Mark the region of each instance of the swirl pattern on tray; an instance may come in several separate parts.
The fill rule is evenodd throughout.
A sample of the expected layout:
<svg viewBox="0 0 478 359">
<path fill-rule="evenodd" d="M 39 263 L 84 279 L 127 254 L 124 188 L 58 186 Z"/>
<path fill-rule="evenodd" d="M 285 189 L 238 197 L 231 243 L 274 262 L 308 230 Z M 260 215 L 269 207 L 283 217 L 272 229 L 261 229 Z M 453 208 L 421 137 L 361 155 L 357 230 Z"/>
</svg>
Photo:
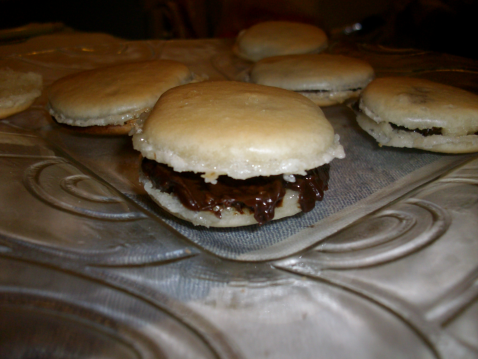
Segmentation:
<svg viewBox="0 0 478 359">
<path fill-rule="evenodd" d="M 99 354 L 111 357 L 213 357 L 228 358 L 278 356 L 328 356 L 363 357 L 478 358 L 477 241 L 478 161 L 472 157 L 444 157 L 417 152 L 379 149 L 356 129 L 351 112 L 341 107 L 326 111 L 347 147 L 349 161 L 337 165 L 328 195 L 333 199 L 315 213 L 263 229 L 246 230 L 242 233 L 191 228 L 152 208 L 128 181 L 121 182 L 126 169 L 134 168 L 136 157 L 123 141 L 83 137 L 61 132 L 43 113 L 41 122 L 32 111 L 0 123 L 0 199 L 4 205 L 0 210 L 0 337 L 9 339 L 10 349 L 20 353 L 32 331 L 43 327 L 45 335 L 38 336 L 35 348 L 54 352 L 54 336 L 69 331 L 82 343 L 91 343 L 78 353 L 79 358 Z M 250 66 L 230 56 L 229 40 L 207 40 L 197 47 L 193 41 L 149 41 L 91 48 L 61 49 L 0 59 L 1 63 L 41 72 L 48 83 L 65 74 L 113 63 L 162 57 L 181 58 L 198 72 L 205 72 L 213 78 L 235 79 Z M 331 51 L 371 59 L 380 75 L 405 75 L 435 77 L 447 83 L 476 90 L 476 63 L 431 53 L 344 45 L 332 46 Z M 427 175 L 390 189 L 397 180 L 425 167 Z M 72 348 L 66 338 L 56 348 L 67 355 Z M 83 153 L 93 145 L 98 153 Z M 356 204 L 360 211 L 346 211 Z"/>
</svg>

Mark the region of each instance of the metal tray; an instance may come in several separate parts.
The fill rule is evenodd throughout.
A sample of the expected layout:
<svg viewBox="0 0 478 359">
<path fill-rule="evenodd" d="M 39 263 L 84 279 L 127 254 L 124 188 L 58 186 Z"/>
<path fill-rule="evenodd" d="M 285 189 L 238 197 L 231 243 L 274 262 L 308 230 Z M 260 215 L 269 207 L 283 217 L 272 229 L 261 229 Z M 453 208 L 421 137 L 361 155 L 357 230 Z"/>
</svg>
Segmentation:
<svg viewBox="0 0 478 359">
<path fill-rule="evenodd" d="M 0 122 L 0 358 L 425 358 L 478 358 L 478 155 L 440 155 L 417 150 L 380 148 L 356 125 L 353 110 L 341 105 L 323 109 L 344 144 L 347 158 L 332 162 L 330 191 L 313 212 L 263 226 L 229 230 L 197 228 L 167 215 L 155 207 L 138 182 L 139 153 L 134 151 L 129 137 L 79 135 L 56 125 L 45 110 L 46 98 L 43 94 L 30 109 Z M 0 57 L 0 67 L 42 73 L 46 85 L 67 74 L 105 65 L 156 58 L 176 59 L 189 65 L 195 73 L 214 79 L 241 80 L 251 64 L 232 56 L 230 40 L 139 41 L 92 47 L 63 48 Z M 472 60 L 416 50 L 399 50 L 335 41 L 328 51 L 364 58 L 374 66 L 377 76 L 394 75 L 423 77 L 478 92 L 478 64 Z"/>
</svg>

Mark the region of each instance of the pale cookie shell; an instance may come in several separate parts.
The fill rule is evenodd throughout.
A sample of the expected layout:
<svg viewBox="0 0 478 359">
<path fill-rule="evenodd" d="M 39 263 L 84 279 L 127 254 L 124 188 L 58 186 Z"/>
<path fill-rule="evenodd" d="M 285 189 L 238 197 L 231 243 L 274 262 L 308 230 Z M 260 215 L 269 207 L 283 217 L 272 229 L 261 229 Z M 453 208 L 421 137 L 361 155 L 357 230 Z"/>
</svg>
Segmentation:
<svg viewBox="0 0 478 359">
<path fill-rule="evenodd" d="M 236 179 L 283 174 L 305 174 L 306 170 L 321 166 L 335 158 L 344 158 L 344 152 L 332 127 L 319 107 L 303 96 L 293 92 L 277 88 L 233 81 L 212 81 L 181 86 L 170 90 L 161 97 L 142 127 L 133 137 L 134 148 L 140 151 L 144 157 L 169 165 L 177 172 L 190 171 L 204 174 L 206 181 L 214 182 L 218 175 L 227 175 Z"/>
<path fill-rule="evenodd" d="M 343 103 L 348 100 L 352 99 L 356 99 L 360 96 L 361 90 L 349 91 L 336 91 L 332 92 L 328 91 L 295 91 L 298 93 L 308 98 L 312 101 L 317 105 L 323 107 L 335 105 Z"/>
<path fill-rule="evenodd" d="M 5 118 L 22 111 L 26 109 L 32 105 L 36 98 L 40 96 L 42 91 L 42 75 L 31 72 L 26 73 L 18 72 L 8 68 L 0 70 L 0 119 Z"/>
<path fill-rule="evenodd" d="M 277 56 L 264 59 L 254 64 L 251 70 L 250 78 L 252 83 L 278 87 L 290 90 L 298 91 L 311 90 L 340 91 L 363 88 L 374 78 L 374 70 L 370 64 L 362 60 L 346 56 L 329 54 L 309 54 L 305 55 L 297 55 Z"/>
<path fill-rule="evenodd" d="M 357 121 L 360 127 L 377 140 L 380 145 L 396 147 L 415 148 L 433 152 L 450 153 L 469 153 L 478 151 L 478 135 L 452 136 L 439 135 L 423 136 L 419 133 L 393 129 L 389 123 L 383 122 L 378 123 L 362 113 L 357 116 Z"/>
<path fill-rule="evenodd" d="M 60 79 L 51 85 L 49 89 L 49 104 L 50 112 L 58 122 L 81 127 L 92 126 L 121 125 L 130 120 L 135 119 L 152 108 L 162 93 L 171 88 L 191 81 L 193 77 L 188 67 L 180 62 L 169 60 L 156 60 L 123 64 L 95 69 L 74 74 Z"/>
<path fill-rule="evenodd" d="M 323 30 L 313 25 L 301 23 L 282 21 L 270 21 L 257 24 L 241 32 L 238 36 L 235 44 L 233 50 L 236 55 L 247 60 L 257 61 L 267 57 L 282 55 L 296 54 L 317 53 L 326 48 L 328 44 L 327 40 L 327 36 Z"/>
<path fill-rule="evenodd" d="M 362 60 L 346 56 L 329 54 L 307 54 L 305 55 L 293 55 L 277 56 L 263 59 L 254 64 L 250 72 L 250 81 L 257 84 L 278 87 L 298 92 L 307 97 L 320 106 L 327 106 L 342 103 L 351 98 L 357 98 L 360 94 L 362 89 L 366 87 L 374 77 L 374 70 L 370 64 Z"/>
<path fill-rule="evenodd" d="M 423 79 L 403 77 L 377 78 L 368 85 L 361 95 L 360 108 L 369 117 L 378 123 L 388 122 L 411 129 L 430 129 L 434 127 L 442 128 L 442 134 L 446 136 L 464 136 L 473 134 L 478 131 L 478 96 L 465 90 Z"/>
</svg>

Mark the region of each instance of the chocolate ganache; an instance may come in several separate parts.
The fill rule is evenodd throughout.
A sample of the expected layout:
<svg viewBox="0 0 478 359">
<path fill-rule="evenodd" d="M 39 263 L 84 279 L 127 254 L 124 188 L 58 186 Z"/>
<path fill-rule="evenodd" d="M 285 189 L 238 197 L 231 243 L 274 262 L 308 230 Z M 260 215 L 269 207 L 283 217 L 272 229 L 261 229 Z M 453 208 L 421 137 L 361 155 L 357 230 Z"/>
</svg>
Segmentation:
<svg viewBox="0 0 478 359">
<path fill-rule="evenodd" d="M 396 125 L 392 123 L 390 123 L 391 127 L 397 130 L 407 131 L 408 132 L 415 132 L 420 134 L 425 137 L 433 135 L 442 135 L 442 128 L 438 127 L 433 127 L 429 129 L 422 129 L 424 130 L 416 129 L 409 129 L 403 126 Z M 470 134 L 473 135 L 478 135 L 478 132 L 477 132 Z"/>
<path fill-rule="evenodd" d="M 219 218 L 221 218 L 221 210 L 227 207 L 235 208 L 239 213 L 244 213 L 244 209 L 252 211 L 257 222 L 261 225 L 273 219 L 275 208 L 281 205 L 287 188 L 299 192 L 299 198 L 298 202 L 303 212 L 311 211 L 315 206 L 315 202 L 323 199 L 324 191 L 328 189 L 329 171 L 330 166 L 328 164 L 307 171 L 306 176 L 295 175 L 295 182 L 288 182 L 284 180 L 282 175 L 263 177 L 256 177 L 244 180 L 239 180 L 224 176 L 219 176 L 216 184 L 206 183 L 199 173 L 187 172 L 176 172 L 170 167 L 145 158 L 142 163 L 142 171 L 152 182 L 155 188 L 167 193 L 176 195 L 182 204 L 187 208 L 194 211 L 211 211 Z"/>
<path fill-rule="evenodd" d="M 415 132 L 420 134 L 425 137 L 433 135 L 442 135 L 442 128 L 437 127 L 433 127 L 428 129 L 410 129 L 403 126 L 400 126 L 393 123 L 389 123 L 393 129 L 405 131 L 410 132 Z"/>
</svg>

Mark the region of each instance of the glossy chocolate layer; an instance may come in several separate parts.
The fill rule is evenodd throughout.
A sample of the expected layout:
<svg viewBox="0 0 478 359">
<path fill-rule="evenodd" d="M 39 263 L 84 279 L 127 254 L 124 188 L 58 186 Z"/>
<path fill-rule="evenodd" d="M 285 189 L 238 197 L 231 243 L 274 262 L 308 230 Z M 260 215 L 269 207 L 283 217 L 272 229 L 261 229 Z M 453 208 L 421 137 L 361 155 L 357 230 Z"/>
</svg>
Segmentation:
<svg viewBox="0 0 478 359">
<path fill-rule="evenodd" d="M 416 129 L 409 129 L 405 127 L 396 125 L 392 123 L 390 123 L 391 127 L 397 130 L 401 130 L 409 132 L 415 132 L 420 134 L 425 137 L 427 136 L 434 135 L 442 135 L 442 128 L 438 127 L 433 127 L 429 129 L 422 129 L 424 130 Z M 478 135 L 478 132 L 474 133 L 472 134 L 474 135 Z"/>
<path fill-rule="evenodd" d="M 442 135 L 442 128 L 438 127 L 434 127 L 427 129 L 410 129 L 403 126 L 396 125 L 392 123 L 390 123 L 393 129 L 405 131 L 410 132 L 415 132 L 420 134 L 425 137 L 432 135 Z"/>
<path fill-rule="evenodd" d="M 263 224 L 273 219 L 275 208 L 281 205 L 286 189 L 290 189 L 299 192 L 299 204 L 303 212 L 307 212 L 313 209 L 317 200 L 322 200 L 324 193 L 327 188 L 329 177 L 329 164 L 308 171 L 305 176 L 296 175 L 294 183 L 285 181 L 282 175 L 263 177 L 256 177 L 244 180 L 238 180 L 225 176 L 220 176 L 216 184 L 206 183 L 199 173 L 187 172 L 176 172 L 168 166 L 152 160 L 144 159 L 142 163 L 142 171 L 152 182 L 155 188 L 167 193 L 174 194 L 186 208 L 195 211 L 211 211 L 220 219 L 223 208 L 234 207 L 238 212 L 243 213 L 245 209 L 253 212 L 255 218 L 259 224 Z"/>
</svg>

